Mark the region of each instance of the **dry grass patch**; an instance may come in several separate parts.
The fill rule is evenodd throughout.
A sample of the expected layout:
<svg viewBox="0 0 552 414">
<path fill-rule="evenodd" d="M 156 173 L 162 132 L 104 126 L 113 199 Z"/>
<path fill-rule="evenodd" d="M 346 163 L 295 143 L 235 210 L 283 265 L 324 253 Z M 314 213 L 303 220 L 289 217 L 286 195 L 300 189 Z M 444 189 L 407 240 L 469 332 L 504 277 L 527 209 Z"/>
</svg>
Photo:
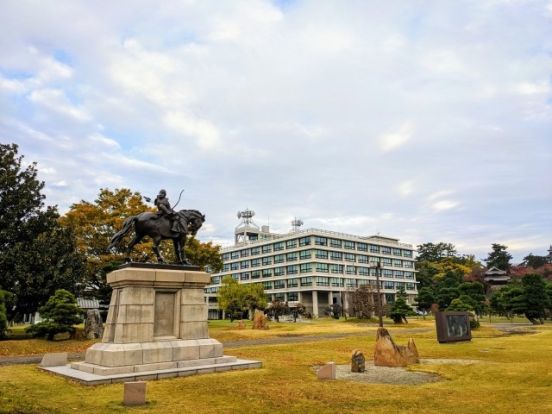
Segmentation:
<svg viewBox="0 0 552 414">
<path fill-rule="evenodd" d="M 272 413 L 276 412 L 297 413 L 413 413 L 501 413 L 522 412 L 543 413 L 552 412 L 552 379 L 551 326 L 538 327 L 535 335 L 504 335 L 487 326 L 469 343 L 437 344 L 434 331 L 401 335 L 396 328 L 394 338 L 401 342 L 410 336 L 414 337 L 422 358 L 440 358 L 473 359 L 481 362 L 465 365 L 427 365 L 411 366 L 412 370 L 439 374 L 444 380 L 439 382 L 415 386 L 375 384 L 363 384 L 350 381 L 318 381 L 311 366 L 331 361 L 341 364 L 348 364 L 352 349 L 361 349 L 367 357 L 373 352 L 376 333 L 363 327 L 357 335 L 338 339 L 313 341 L 296 344 L 255 346 L 232 349 L 231 353 L 239 357 L 262 360 L 265 368 L 257 370 L 227 372 L 201 376 L 170 379 L 148 383 L 148 405 L 140 408 L 126 408 L 121 405 L 123 385 L 119 384 L 91 388 L 79 385 L 39 370 L 32 365 L 0 367 L 0 412 L 53 413 L 91 413 L 122 412 L 145 413 Z M 320 327 L 312 326 L 311 330 L 321 333 L 329 326 L 322 322 Z"/>
</svg>

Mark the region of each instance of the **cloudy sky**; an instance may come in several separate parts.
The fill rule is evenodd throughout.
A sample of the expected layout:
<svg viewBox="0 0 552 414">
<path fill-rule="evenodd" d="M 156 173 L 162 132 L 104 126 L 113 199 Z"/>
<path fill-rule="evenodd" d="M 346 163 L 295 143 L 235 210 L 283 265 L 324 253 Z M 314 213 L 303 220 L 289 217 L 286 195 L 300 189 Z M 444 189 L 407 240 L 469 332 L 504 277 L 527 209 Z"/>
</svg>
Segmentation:
<svg viewBox="0 0 552 414">
<path fill-rule="evenodd" d="M 485 258 L 492 242 L 506 243 L 518 261 L 529 252 L 544 255 L 552 240 L 552 0 L 389 1 L 256 1 L 43 1 L 3 0 L 0 4 L 0 142 L 17 142 L 27 161 L 37 161 L 49 203 L 58 205 L 63 213 L 74 201 L 94 199 L 100 187 L 127 187 L 153 197 L 164 186 L 174 203 L 181 188 L 185 188 L 181 207 L 201 209 L 209 219 L 199 238 L 230 243 L 238 209 L 254 208 L 258 225 L 269 223 L 274 231 L 288 231 L 292 217 L 302 218 L 306 226 L 364 235 L 383 233 L 410 243 L 445 241 L 455 243 L 459 251 Z"/>
</svg>

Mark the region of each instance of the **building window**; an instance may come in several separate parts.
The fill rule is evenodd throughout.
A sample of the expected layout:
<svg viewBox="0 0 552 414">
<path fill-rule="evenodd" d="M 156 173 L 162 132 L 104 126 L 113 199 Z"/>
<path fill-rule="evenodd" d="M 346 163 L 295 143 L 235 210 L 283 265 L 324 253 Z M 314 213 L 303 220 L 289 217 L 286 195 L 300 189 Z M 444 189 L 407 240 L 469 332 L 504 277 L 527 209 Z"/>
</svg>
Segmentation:
<svg viewBox="0 0 552 414">
<path fill-rule="evenodd" d="M 345 253 L 344 256 L 344 260 L 346 261 L 355 262 L 355 254 L 349 253 Z"/>
<path fill-rule="evenodd" d="M 291 252 L 293 253 L 288 253 L 286 256 L 286 261 L 288 262 L 297 261 L 299 256 L 297 252 Z"/>
<path fill-rule="evenodd" d="M 286 247 L 287 249 L 296 248 L 297 246 L 297 239 L 294 239 L 286 241 Z"/>
<path fill-rule="evenodd" d="M 384 281 L 384 289 L 394 289 L 395 285 L 394 286 L 394 282 L 390 281 Z"/>
<path fill-rule="evenodd" d="M 329 271 L 329 264 L 323 263 L 317 263 L 316 266 L 316 271 L 319 272 L 324 273 L 328 273 Z"/>
<path fill-rule="evenodd" d="M 240 268 L 243 269 L 249 268 L 249 261 L 245 260 L 246 261 L 241 261 L 240 264 Z"/>
<path fill-rule="evenodd" d="M 413 283 L 408 282 L 407 284 L 406 282 L 406 290 L 415 290 L 415 284 Z"/>
<path fill-rule="evenodd" d="M 233 274 L 231 276 L 234 280 L 238 281 L 239 279 L 239 274 L 237 273 Z"/>
<path fill-rule="evenodd" d="M 231 255 L 231 259 L 237 259 L 241 256 L 239 256 L 239 252 L 232 252 Z"/>
<path fill-rule="evenodd" d="M 223 266 L 223 272 L 227 272 L 231 270 L 231 267 L 229 263 L 225 263 Z"/>
<path fill-rule="evenodd" d="M 304 277 L 300 279 L 301 286 L 312 286 L 312 277 Z"/>
<path fill-rule="evenodd" d="M 285 285 L 285 281 L 283 280 L 278 280 L 274 281 L 274 289 L 282 289 L 286 287 Z"/>
<path fill-rule="evenodd" d="M 264 282 L 263 283 L 263 288 L 266 290 L 272 289 L 272 282 L 270 281 L 266 281 Z"/>
<path fill-rule="evenodd" d="M 393 276 L 393 271 L 388 269 L 383 269 L 382 273 L 384 277 L 388 277 L 392 278 Z"/>
<path fill-rule="evenodd" d="M 316 285 L 319 286 L 329 286 L 329 278 L 327 277 L 317 277 L 316 280 Z"/>
<path fill-rule="evenodd" d="M 344 241 L 344 247 L 345 249 L 354 250 L 355 248 L 355 242 L 351 241 Z"/>
<path fill-rule="evenodd" d="M 285 260 L 285 255 L 283 254 L 279 254 L 281 255 L 275 255 L 274 258 L 274 264 L 283 263 Z"/>
<path fill-rule="evenodd" d="M 287 274 L 289 275 L 293 274 L 297 274 L 298 272 L 298 266 L 296 265 L 290 265 L 292 266 L 287 266 Z"/>
<path fill-rule="evenodd" d="M 303 273 L 307 273 L 312 272 L 312 264 L 310 263 L 300 264 L 300 272 Z"/>
<path fill-rule="evenodd" d="M 408 257 L 411 258 L 413 254 L 414 253 L 410 250 L 403 250 L 402 253 L 404 257 Z"/>
<path fill-rule="evenodd" d="M 312 250 L 305 250 L 300 252 L 300 260 L 306 260 L 312 258 Z"/>
<path fill-rule="evenodd" d="M 274 276 L 281 276 L 285 275 L 285 267 L 281 266 L 283 267 L 275 267 L 274 270 Z"/>
<path fill-rule="evenodd" d="M 402 255 L 401 253 L 401 249 L 397 248 L 393 248 L 392 250 L 392 254 L 396 256 L 400 256 Z"/>
<path fill-rule="evenodd" d="M 372 253 L 378 253 L 380 252 L 380 248 L 379 246 L 370 244 L 369 246 L 371 254 Z"/>
<path fill-rule="evenodd" d="M 330 278 L 330 282 L 332 287 L 343 287 L 344 283 L 344 281 L 342 278 L 338 278 L 332 277 L 334 278 Z"/>
<path fill-rule="evenodd" d="M 239 263 L 237 262 L 233 262 L 235 263 L 231 263 L 230 268 L 231 266 L 231 270 L 238 270 L 239 268 Z"/>
<path fill-rule="evenodd" d="M 371 283 L 369 283 L 370 281 L 364 279 L 361 279 L 357 280 L 358 287 L 365 286 L 365 285 L 369 285 Z"/>
<path fill-rule="evenodd" d="M 357 287 L 357 284 L 356 279 L 345 279 L 345 283 L 346 287 Z"/>
<path fill-rule="evenodd" d="M 328 259 L 328 252 L 324 250 L 316 250 L 316 258 L 321 259 Z"/>
<path fill-rule="evenodd" d="M 392 259 L 390 258 L 383 258 L 383 265 L 386 266 L 391 266 L 392 264 Z"/>
<path fill-rule="evenodd" d="M 329 253 L 332 260 L 342 260 L 342 254 L 341 252 L 337 252 L 333 251 Z"/>
<path fill-rule="evenodd" d="M 284 250 L 284 246 L 285 246 L 284 242 L 277 242 L 279 243 L 274 243 L 273 248 L 274 252 Z"/>
<path fill-rule="evenodd" d="M 414 279 L 414 273 L 412 272 L 406 272 L 405 270 L 404 275 L 406 279 Z"/>
<path fill-rule="evenodd" d="M 299 281 L 299 279 L 295 278 L 291 278 L 293 279 L 288 279 L 288 288 L 298 287 Z"/>
<path fill-rule="evenodd" d="M 413 268 L 414 266 L 414 262 L 410 261 L 408 261 L 404 260 L 403 263 L 403 267 L 408 268 Z"/>
<path fill-rule="evenodd" d="M 382 246 L 381 250 L 382 254 L 391 254 L 391 249 L 390 247 Z"/>
<path fill-rule="evenodd" d="M 261 248 L 259 247 L 254 247 L 252 248 L 251 249 L 251 255 L 257 255 L 261 253 Z"/>
<path fill-rule="evenodd" d="M 337 239 L 329 239 L 331 248 L 332 247 L 336 247 L 341 248 L 342 246 L 342 241 Z"/>
<path fill-rule="evenodd" d="M 357 249 L 358 251 L 362 251 L 367 252 L 368 250 L 368 244 L 360 242 L 358 242 L 357 245 Z"/>
<path fill-rule="evenodd" d="M 286 301 L 285 300 L 285 293 L 275 293 L 274 296 L 274 300 L 282 302 Z"/>
<path fill-rule="evenodd" d="M 249 272 L 245 272 L 240 274 L 240 280 L 249 280 L 250 278 L 250 274 Z"/>
<path fill-rule="evenodd" d="M 369 268 L 363 267 L 358 267 L 358 274 L 364 276 L 369 276 L 370 270 Z"/>
<path fill-rule="evenodd" d="M 240 251 L 240 257 L 247 257 L 251 254 L 250 253 L 249 249 L 245 249 Z"/>
<path fill-rule="evenodd" d="M 266 245 L 262 246 L 262 252 L 263 254 L 272 252 L 272 245 Z"/>
<path fill-rule="evenodd" d="M 221 277 L 219 276 L 213 276 L 211 279 L 211 283 L 214 284 L 219 284 L 221 281 Z"/>
<path fill-rule="evenodd" d="M 262 273 L 262 277 L 265 278 L 267 278 L 272 277 L 273 273 L 273 270 L 271 269 L 263 269 Z"/>
<path fill-rule="evenodd" d="M 269 257 L 264 257 L 262 258 L 262 262 L 263 266 L 270 265 L 272 264 L 272 259 L 273 261 L 272 257 L 268 256 Z"/>
<path fill-rule="evenodd" d="M 368 263 L 368 256 L 364 255 L 357 255 L 357 262 L 360 263 Z"/>
<path fill-rule="evenodd" d="M 346 274 L 347 274 L 351 275 L 356 274 L 356 267 L 354 266 L 348 266 L 350 265 L 346 266 Z"/>
<path fill-rule="evenodd" d="M 229 253 L 225 253 L 223 254 L 222 255 L 222 259 L 223 261 L 227 261 L 230 260 L 231 256 L 231 254 Z"/>
<path fill-rule="evenodd" d="M 311 237 L 303 237 L 299 239 L 299 246 L 303 246 L 310 245 L 311 243 Z"/>
<path fill-rule="evenodd" d="M 403 279 L 404 277 L 404 272 L 402 271 L 394 271 L 394 277 L 396 278 Z"/>
<path fill-rule="evenodd" d="M 386 293 L 385 295 L 385 299 L 387 303 L 391 304 L 395 302 L 395 295 L 393 294 Z"/>
<path fill-rule="evenodd" d="M 298 292 L 288 292 L 288 301 L 298 301 Z M 289 283 L 288 284 L 289 286 Z"/>
<path fill-rule="evenodd" d="M 327 238 L 323 237 L 320 237 L 316 236 L 315 239 L 315 245 L 323 246 L 327 246 Z"/>
<path fill-rule="evenodd" d="M 255 270 L 257 271 L 252 271 L 251 274 L 251 279 L 259 279 L 261 276 L 261 271 L 259 270 Z"/>
<path fill-rule="evenodd" d="M 251 262 L 251 267 L 259 267 L 261 264 L 261 259 L 259 258 L 255 259 L 252 259 Z"/>
<path fill-rule="evenodd" d="M 330 267 L 330 272 L 336 274 L 342 274 L 344 269 L 344 266 L 339 264 L 331 264 Z"/>
<path fill-rule="evenodd" d="M 369 263 L 371 263 L 376 264 L 380 262 L 380 258 L 378 257 L 370 256 L 369 259 Z"/>
</svg>

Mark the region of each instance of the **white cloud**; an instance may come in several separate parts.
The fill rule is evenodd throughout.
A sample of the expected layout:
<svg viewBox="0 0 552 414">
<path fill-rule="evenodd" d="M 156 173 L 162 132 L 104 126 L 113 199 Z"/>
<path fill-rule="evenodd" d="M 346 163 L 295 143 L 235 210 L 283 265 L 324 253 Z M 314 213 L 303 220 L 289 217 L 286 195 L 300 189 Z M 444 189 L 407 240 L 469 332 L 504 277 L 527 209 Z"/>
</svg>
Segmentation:
<svg viewBox="0 0 552 414">
<path fill-rule="evenodd" d="M 385 152 L 389 152 L 397 149 L 401 147 L 410 140 L 412 136 L 414 131 L 414 127 L 412 122 L 405 122 L 396 130 L 385 134 L 380 137 L 380 149 Z"/>
<path fill-rule="evenodd" d="M 400 183 L 397 188 L 398 193 L 403 197 L 404 197 L 408 196 L 414 192 L 414 181 L 412 180 L 407 180 Z"/>
<path fill-rule="evenodd" d="M 451 200 L 442 200 L 436 202 L 432 204 L 432 208 L 436 211 L 443 211 L 452 209 L 458 206 L 459 204 L 458 202 Z"/>
<path fill-rule="evenodd" d="M 71 104 L 61 89 L 40 89 L 32 92 L 29 97 L 30 101 L 40 105 L 52 111 L 71 118 L 81 122 L 85 122 L 91 120 L 91 115 L 84 109 Z"/>
</svg>

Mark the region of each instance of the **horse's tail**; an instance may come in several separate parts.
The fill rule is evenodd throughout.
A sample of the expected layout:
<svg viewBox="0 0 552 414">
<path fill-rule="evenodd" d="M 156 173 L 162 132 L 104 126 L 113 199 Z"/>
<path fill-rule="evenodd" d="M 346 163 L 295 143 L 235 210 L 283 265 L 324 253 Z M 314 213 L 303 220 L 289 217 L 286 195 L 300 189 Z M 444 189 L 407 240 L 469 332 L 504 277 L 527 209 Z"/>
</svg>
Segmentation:
<svg viewBox="0 0 552 414">
<path fill-rule="evenodd" d="M 108 247 L 108 251 L 114 248 L 120 244 L 125 235 L 129 233 L 134 223 L 137 218 L 137 216 L 131 216 L 124 221 L 122 229 L 115 234 L 111 239 L 110 243 Z"/>
</svg>

